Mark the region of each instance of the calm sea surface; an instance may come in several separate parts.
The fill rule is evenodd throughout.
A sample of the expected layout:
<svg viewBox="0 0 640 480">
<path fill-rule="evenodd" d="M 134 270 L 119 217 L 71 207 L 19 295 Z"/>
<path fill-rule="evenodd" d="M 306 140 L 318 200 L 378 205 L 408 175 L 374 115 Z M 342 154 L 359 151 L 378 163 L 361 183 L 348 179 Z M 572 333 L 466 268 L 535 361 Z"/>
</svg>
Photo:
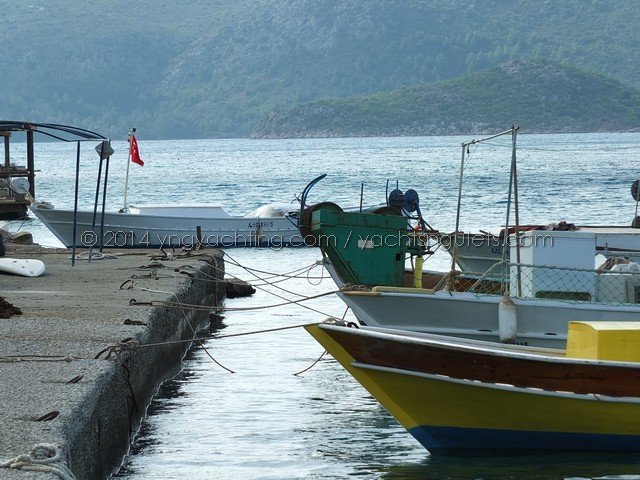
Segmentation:
<svg viewBox="0 0 640 480">
<path fill-rule="evenodd" d="M 161 388 L 117 477 L 127 479 L 335 479 L 355 477 L 393 479 L 463 479 L 526 478 L 549 479 L 601 478 L 640 479 L 640 455 L 557 455 L 454 457 L 432 457 L 330 357 L 322 360 L 302 375 L 293 375 L 312 365 L 324 350 L 301 328 L 211 341 L 205 345 L 216 360 L 237 373 L 229 373 L 211 361 L 202 350 L 191 350 L 180 374 Z M 244 214 L 265 203 L 291 201 L 315 175 L 329 175 L 312 190 L 310 202 L 331 200 L 343 206 L 360 204 L 360 184 L 364 182 L 364 204 L 384 203 L 387 180 L 403 189 L 414 188 L 420 193 L 422 211 L 430 225 L 446 232 L 454 229 L 461 143 L 472 137 L 378 138 L 350 139 L 146 141 L 141 136 L 138 144 L 146 166 L 131 165 L 129 203 L 205 202 L 223 204 L 231 214 Z M 517 138 L 521 223 L 552 223 L 562 220 L 585 224 L 630 224 L 636 206 L 630 195 L 630 184 L 640 176 L 640 134 L 583 134 L 579 135 L 521 135 Z M 229 249 L 228 273 L 259 285 L 254 297 L 226 301 L 228 307 L 263 306 L 334 290 L 336 285 L 315 264 L 321 257 L 317 249 Z M 504 222 L 511 150 L 510 137 L 470 147 L 464 183 L 461 228 L 497 231 Z M 219 336 L 324 320 L 328 316 L 343 317 L 346 307 L 334 296 L 326 296 L 299 306 L 225 313 L 221 322 L 212 323 L 211 331 Z M 75 145 L 46 143 L 36 146 L 36 197 L 60 207 L 72 207 L 75 153 Z M 110 168 L 108 209 L 122 207 L 127 142 L 116 140 Z M 83 146 L 81 205 L 88 208 L 94 200 L 97 157 L 92 143 Z M 37 220 L 8 223 L 8 229 L 32 231 L 36 241 L 48 246 L 61 245 Z M 447 268 L 448 258 L 443 255 L 432 258 L 430 268 Z M 12 153 L 14 163 L 25 163 L 17 144 Z M 300 273 L 298 278 L 284 280 L 273 273 Z"/>
</svg>

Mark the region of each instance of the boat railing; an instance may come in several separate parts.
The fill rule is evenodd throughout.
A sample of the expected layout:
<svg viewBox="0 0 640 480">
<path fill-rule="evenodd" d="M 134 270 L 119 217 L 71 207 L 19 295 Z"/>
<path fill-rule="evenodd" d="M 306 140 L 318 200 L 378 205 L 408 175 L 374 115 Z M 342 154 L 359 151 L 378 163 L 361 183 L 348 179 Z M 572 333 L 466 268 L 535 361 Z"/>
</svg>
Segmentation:
<svg viewBox="0 0 640 480">
<path fill-rule="evenodd" d="M 496 263 L 489 269 L 466 290 L 481 295 L 501 295 L 508 293 L 511 297 L 526 300 L 551 299 L 575 303 L 625 304 L 634 305 L 640 304 L 640 271 L 636 264 L 617 265 L 610 269 L 589 269 L 573 268 L 545 265 L 534 265 L 504 261 Z"/>
</svg>

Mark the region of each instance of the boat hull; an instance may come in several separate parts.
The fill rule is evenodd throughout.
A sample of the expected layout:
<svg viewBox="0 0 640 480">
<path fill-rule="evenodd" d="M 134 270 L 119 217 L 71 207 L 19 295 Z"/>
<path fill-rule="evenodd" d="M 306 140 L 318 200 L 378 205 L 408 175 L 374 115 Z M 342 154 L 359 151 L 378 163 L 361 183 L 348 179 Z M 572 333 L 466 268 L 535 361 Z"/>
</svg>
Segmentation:
<svg viewBox="0 0 640 480">
<path fill-rule="evenodd" d="M 484 450 L 496 450 L 505 449 L 506 444 L 510 450 L 567 451 L 590 451 L 631 452 L 640 450 L 640 436 L 636 435 L 568 433 L 564 432 L 534 431 L 523 431 L 499 429 L 487 429 L 427 426 L 422 426 L 407 430 L 411 435 L 426 448 L 435 453 L 441 453 L 477 450 L 480 444 Z"/>
<path fill-rule="evenodd" d="M 101 232 L 102 215 L 99 211 L 94 220 L 93 211 L 78 211 L 75 241 L 73 236 L 74 218 L 74 211 L 33 206 L 29 208 L 66 247 L 84 247 L 99 246 L 102 237 L 102 246 L 113 248 L 166 248 L 182 246 L 205 245 L 217 247 L 243 247 L 248 246 L 275 247 L 303 246 L 304 242 L 293 219 L 286 217 L 251 218 L 245 217 L 230 217 L 211 218 L 192 216 L 166 216 L 112 212 L 104 213 L 104 227 Z M 199 228 L 201 233 L 199 238 L 197 232 Z"/>
<path fill-rule="evenodd" d="M 568 393 L 485 382 L 473 378 L 461 379 L 398 368 L 375 365 L 354 358 L 344 346 L 344 335 L 359 335 L 358 330 L 316 325 L 306 328 L 353 377 L 357 380 L 431 453 L 491 449 L 520 450 L 613 451 L 640 451 L 640 402 L 638 398 Z M 400 341 L 392 347 L 402 354 L 405 345 Z M 342 338 L 332 334 L 347 329 Z M 562 375 L 562 366 L 556 373 Z M 474 361 L 472 355 L 467 360 Z"/>
<path fill-rule="evenodd" d="M 452 450 L 487 449 L 582 450 L 611 451 L 640 451 L 640 429 L 628 423 L 640 421 L 640 404 L 620 402 L 600 403 L 596 397 L 580 398 L 504 388 L 497 388 L 493 385 L 468 382 L 458 382 L 443 378 L 426 378 L 400 371 L 363 369 L 371 381 L 375 383 L 392 398 L 394 402 L 412 418 L 413 423 L 405 427 L 424 447 L 433 452 Z"/>
<path fill-rule="evenodd" d="M 499 306 L 502 296 L 476 294 L 469 292 L 430 291 L 415 289 L 415 293 L 404 291 L 377 291 L 368 292 L 352 292 L 344 291 L 338 294 L 361 322 L 369 326 L 407 330 L 500 342 L 499 321 Z M 572 302 L 548 299 L 525 300 L 512 298 L 516 306 L 517 324 L 517 344 L 561 348 L 566 344 L 568 322 L 577 320 L 586 321 L 640 321 L 640 306 Z"/>
</svg>

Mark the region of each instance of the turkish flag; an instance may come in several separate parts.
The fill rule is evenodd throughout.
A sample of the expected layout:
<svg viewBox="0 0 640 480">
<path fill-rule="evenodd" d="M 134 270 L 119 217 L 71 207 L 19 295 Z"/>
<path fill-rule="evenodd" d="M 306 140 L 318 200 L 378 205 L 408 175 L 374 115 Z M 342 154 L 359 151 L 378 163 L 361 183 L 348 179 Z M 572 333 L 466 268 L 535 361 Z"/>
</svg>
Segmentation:
<svg viewBox="0 0 640 480">
<path fill-rule="evenodd" d="M 137 142 L 135 135 L 132 135 L 130 141 L 130 151 L 131 161 L 141 166 L 144 166 L 144 162 L 140 157 Z"/>
</svg>

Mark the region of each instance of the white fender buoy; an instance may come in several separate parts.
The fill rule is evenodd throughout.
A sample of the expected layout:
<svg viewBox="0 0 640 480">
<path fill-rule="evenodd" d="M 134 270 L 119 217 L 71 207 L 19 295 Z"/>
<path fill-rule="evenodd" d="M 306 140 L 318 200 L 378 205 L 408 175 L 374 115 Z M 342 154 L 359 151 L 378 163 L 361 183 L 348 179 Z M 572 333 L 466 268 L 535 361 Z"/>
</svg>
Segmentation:
<svg viewBox="0 0 640 480">
<path fill-rule="evenodd" d="M 45 265 L 42 261 L 34 259 L 19 259 L 3 257 L 0 260 L 0 273 L 6 273 L 28 277 L 36 277 L 41 275 L 45 270 Z"/>
<path fill-rule="evenodd" d="M 499 305 L 498 315 L 499 333 L 500 341 L 504 343 L 514 343 L 517 336 L 517 317 L 516 306 L 508 294 L 505 294 Z"/>
</svg>

